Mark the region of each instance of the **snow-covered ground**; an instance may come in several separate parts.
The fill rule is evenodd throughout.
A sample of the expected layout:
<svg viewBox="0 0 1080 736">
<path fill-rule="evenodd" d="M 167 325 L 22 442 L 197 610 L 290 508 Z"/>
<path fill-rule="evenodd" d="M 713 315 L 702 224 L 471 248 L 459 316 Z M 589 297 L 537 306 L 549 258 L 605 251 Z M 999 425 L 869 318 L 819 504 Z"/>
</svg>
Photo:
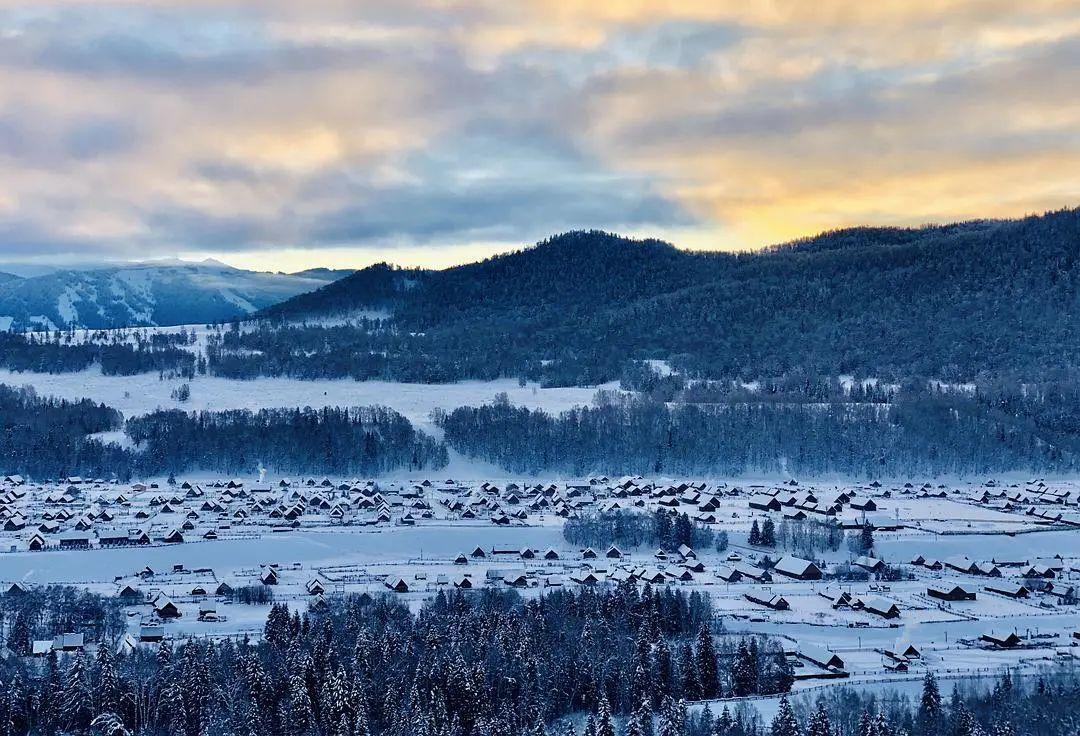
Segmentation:
<svg viewBox="0 0 1080 736">
<path fill-rule="evenodd" d="M 905 691 L 929 668 L 945 679 L 991 676 L 1006 668 L 1033 670 L 1072 660 L 1080 648 L 1080 607 L 1067 604 L 1059 592 L 1080 583 L 1080 528 L 1048 524 L 1028 507 L 1075 515 L 1080 482 L 892 487 L 845 484 L 836 487 L 647 479 L 533 480 L 464 476 L 443 470 L 438 477 L 389 480 L 191 477 L 177 486 L 127 485 L 82 480 L 42 486 L 0 481 L 6 513 L 0 551 L 0 586 L 65 583 L 112 595 L 127 584 L 144 596 L 163 593 L 183 614 L 165 623 L 167 637 L 260 635 L 267 605 L 243 605 L 215 593 L 220 585 L 261 587 L 272 570 L 274 599 L 302 609 L 322 596 L 355 593 L 396 595 L 416 609 L 438 590 L 517 587 L 524 596 L 535 596 L 553 588 L 611 584 L 625 577 L 709 594 L 718 623 L 729 637 L 766 635 L 780 639 L 802 675 L 826 674 L 796 654 L 802 644 L 822 646 L 843 659 L 844 679 L 800 679 L 795 689 L 811 698 L 818 687 L 850 686 Z M 785 552 L 748 544 L 750 526 L 770 518 L 781 528 L 786 513 L 750 508 L 750 498 L 836 497 L 841 490 L 863 504 L 872 499 L 878 508 L 866 516 L 902 527 L 874 533 L 874 555 L 899 573 L 892 580 L 853 581 L 793 579 L 773 571 L 772 580 L 726 582 L 729 567 L 758 573 Z M 700 518 L 712 514 L 704 524 L 729 536 L 728 549 L 696 549 L 696 558 L 670 551 L 662 558 L 651 547 L 589 553 L 563 539 L 561 513 L 585 513 L 612 505 L 651 512 L 662 506 Z M 944 560 L 956 556 L 1002 563 L 996 577 L 912 564 L 915 555 Z M 835 550 L 818 552 L 813 562 L 829 575 L 856 559 L 846 543 Z M 105 547 L 100 540 L 118 529 L 144 529 L 151 540 L 137 546 Z M 962 584 L 975 594 L 975 600 L 942 601 L 929 595 L 931 586 Z M 146 599 L 129 606 L 131 634 L 156 616 Z M 912 644 L 921 652 L 896 673 L 883 650 L 894 650 Z M 1033 590 L 1028 598 L 1014 599 L 986 589 L 997 583 L 1025 584 Z M 1023 641 L 1017 648 L 997 648 L 979 639 L 987 634 L 1017 634 Z M 870 612 L 862 601 L 877 598 L 896 604 L 899 614 L 888 618 Z M 82 525 L 90 548 L 59 550 L 60 541 Z M 1005 510 L 1001 498 L 1031 493 L 1036 505 Z M 1048 561 L 1055 574 L 1033 584 L 1027 568 Z M 782 596 L 787 607 L 778 611 L 747 598 Z M 845 502 L 837 518 L 850 524 L 862 515 Z M 44 538 L 45 551 L 28 551 L 34 533 Z M 839 592 L 847 593 L 857 605 L 834 605 Z M 164 543 L 173 529 L 181 531 L 184 542 Z M 218 608 L 211 621 L 199 612 L 211 603 Z M 763 713 L 776 705 L 759 700 Z"/>
<path fill-rule="evenodd" d="M 433 428 L 430 418 L 433 409 L 451 409 L 490 402 L 500 393 L 506 393 L 513 404 L 555 413 L 572 407 L 591 403 L 598 387 L 542 388 L 535 384 L 520 386 L 517 380 L 469 381 L 447 384 L 417 384 L 380 381 L 328 380 L 303 380 L 287 378 L 263 378 L 241 381 L 211 376 L 197 376 L 188 382 L 182 379 L 160 380 L 156 372 L 127 376 L 104 375 L 96 366 L 81 372 L 53 374 L 18 372 L 0 369 L 0 383 L 16 386 L 32 386 L 39 394 L 71 399 L 88 398 L 119 410 L 127 417 L 139 416 L 158 409 L 213 410 L 243 409 L 256 410 L 267 408 L 383 405 L 398 411 L 417 427 L 430 432 Z M 169 396 L 172 391 L 185 382 L 191 386 L 191 397 L 182 404 Z M 618 384 L 606 384 L 598 388 L 615 389 Z"/>
</svg>

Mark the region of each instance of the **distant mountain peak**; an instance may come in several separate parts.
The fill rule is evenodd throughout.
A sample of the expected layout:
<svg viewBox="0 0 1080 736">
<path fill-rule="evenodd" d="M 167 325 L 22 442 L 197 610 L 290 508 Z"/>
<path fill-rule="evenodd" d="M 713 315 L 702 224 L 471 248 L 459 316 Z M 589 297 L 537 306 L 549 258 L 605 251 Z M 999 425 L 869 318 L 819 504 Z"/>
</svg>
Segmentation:
<svg viewBox="0 0 1080 736">
<path fill-rule="evenodd" d="M 156 326 L 218 322 L 242 317 L 332 281 L 335 274 L 298 276 L 250 271 L 234 268 L 212 258 L 196 262 L 177 259 L 122 264 L 91 270 L 68 270 L 27 278 L 0 279 L 0 324 L 6 329 L 54 329 L 71 327 L 108 328 L 131 326 Z"/>
</svg>

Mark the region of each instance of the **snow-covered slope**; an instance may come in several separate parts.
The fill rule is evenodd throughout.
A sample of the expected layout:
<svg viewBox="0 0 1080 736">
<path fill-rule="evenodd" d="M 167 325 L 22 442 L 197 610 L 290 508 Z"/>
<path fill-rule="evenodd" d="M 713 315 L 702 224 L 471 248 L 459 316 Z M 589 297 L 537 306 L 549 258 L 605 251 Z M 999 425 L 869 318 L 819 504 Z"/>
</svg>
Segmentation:
<svg viewBox="0 0 1080 736">
<path fill-rule="evenodd" d="M 201 323 L 225 320 L 249 314 L 297 295 L 318 288 L 349 272 L 323 270 L 294 274 L 246 271 L 210 260 L 197 263 L 170 261 L 143 263 L 92 270 L 67 270 L 30 278 L 0 279 L 0 325 L 14 329 L 81 327 L 100 328 Z"/>
</svg>

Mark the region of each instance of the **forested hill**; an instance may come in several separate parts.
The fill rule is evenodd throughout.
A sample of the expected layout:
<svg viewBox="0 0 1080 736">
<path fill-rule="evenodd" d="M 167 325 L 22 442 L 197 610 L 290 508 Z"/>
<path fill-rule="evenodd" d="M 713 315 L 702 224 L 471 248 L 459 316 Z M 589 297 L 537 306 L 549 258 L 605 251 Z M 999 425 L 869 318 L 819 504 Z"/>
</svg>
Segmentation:
<svg viewBox="0 0 1080 736">
<path fill-rule="evenodd" d="M 666 358 L 693 375 L 776 375 L 793 368 L 828 374 L 854 372 L 970 378 L 982 370 L 1032 372 L 1073 363 L 1080 340 L 1080 209 L 1008 221 L 984 221 L 918 228 L 855 228 L 835 231 L 756 253 L 728 254 L 686 252 L 655 240 L 636 241 L 601 232 L 573 232 L 556 236 L 529 249 L 442 271 L 401 270 L 380 264 L 263 312 L 264 316 L 289 319 L 377 308 L 388 310 L 401 330 L 423 335 L 425 355 L 470 350 L 488 354 L 493 364 L 519 367 L 543 363 L 551 371 L 565 370 L 564 380 L 613 378 L 628 358 Z"/>
</svg>

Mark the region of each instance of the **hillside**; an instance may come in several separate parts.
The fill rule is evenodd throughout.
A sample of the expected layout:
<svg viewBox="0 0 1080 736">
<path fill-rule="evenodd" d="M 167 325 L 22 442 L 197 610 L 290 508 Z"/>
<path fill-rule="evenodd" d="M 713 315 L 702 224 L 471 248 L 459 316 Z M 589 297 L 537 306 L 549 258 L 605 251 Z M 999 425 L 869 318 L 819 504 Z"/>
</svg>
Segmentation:
<svg viewBox="0 0 1080 736">
<path fill-rule="evenodd" d="M 19 329 L 81 327 L 100 328 L 215 322 L 248 315 L 262 308 L 324 285 L 340 272 L 326 271 L 315 274 L 299 275 L 245 271 L 212 261 L 197 263 L 162 261 L 92 270 L 67 270 L 29 278 L 0 279 L 0 329 Z"/>
<path fill-rule="evenodd" d="M 695 253 L 652 240 L 637 241 L 599 232 L 571 232 L 525 250 L 442 271 L 402 271 L 380 264 L 261 313 L 279 320 L 383 307 L 392 309 L 396 326 L 424 337 L 389 349 L 414 353 L 417 360 L 458 361 L 461 378 L 475 374 L 464 355 L 477 355 L 501 373 L 543 374 L 560 383 L 616 378 L 628 358 L 667 359 L 696 375 L 774 375 L 796 368 L 810 372 L 920 374 L 967 380 L 982 371 L 1036 371 L 1073 364 L 1080 339 L 1080 210 L 1067 210 L 1011 221 L 985 221 L 919 228 L 851 228 L 748 254 Z"/>
</svg>

